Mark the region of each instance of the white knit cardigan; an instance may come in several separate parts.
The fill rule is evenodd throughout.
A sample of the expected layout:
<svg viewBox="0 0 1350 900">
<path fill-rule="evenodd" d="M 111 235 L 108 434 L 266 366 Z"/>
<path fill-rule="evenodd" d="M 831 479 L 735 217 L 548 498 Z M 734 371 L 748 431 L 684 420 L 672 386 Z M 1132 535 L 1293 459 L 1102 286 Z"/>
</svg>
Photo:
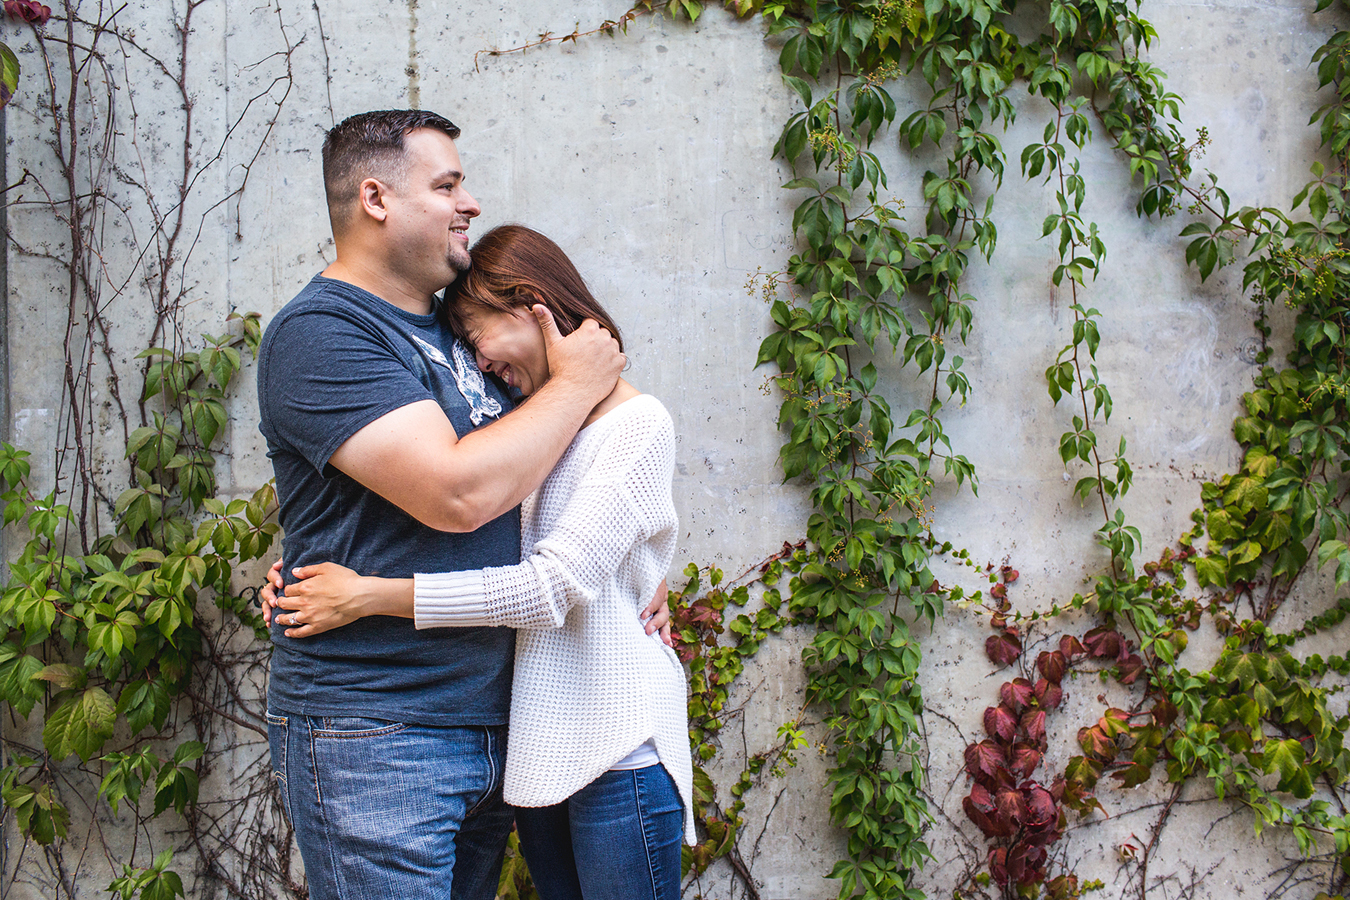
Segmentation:
<svg viewBox="0 0 1350 900">
<path fill-rule="evenodd" d="M 674 555 L 677 521 L 671 490 L 674 462 L 674 426 L 663 404 L 647 394 L 625 401 L 580 432 L 540 489 L 522 504 L 522 562 L 514 566 L 415 576 L 415 620 L 417 628 L 486 625 L 518 628 L 504 789 L 507 803 L 534 808 L 559 803 L 598 777 L 648 739 L 653 739 L 659 759 L 674 780 L 684 805 L 686 840 L 695 843 L 685 672 L 675 653 L 654 635 L 647 636 L 639 616 L 667 571 Z"/>
</svg>

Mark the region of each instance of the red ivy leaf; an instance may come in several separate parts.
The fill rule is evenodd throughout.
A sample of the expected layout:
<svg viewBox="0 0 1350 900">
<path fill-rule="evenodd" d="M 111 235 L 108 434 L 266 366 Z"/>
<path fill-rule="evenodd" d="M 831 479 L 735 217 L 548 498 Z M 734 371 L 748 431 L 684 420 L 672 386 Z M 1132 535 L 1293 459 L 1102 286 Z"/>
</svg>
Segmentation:
<svg viewBox="0 0 1350 900">
<path fill-rule="evenodd" d="M 987 655 L 991 661 L 1001 668 L 1009 665 L 1019 657 L 1022 651 L 1022 645 L 1020 639 L 1012 634 L 1006 632 L 998 635 L 991 635 L 986 641 L 985 647 Z"/>
<path fill-rule="evenodd" d="M 988 861 L 990 872 L 995 882 L 1002 886 L 1006 886 L 1009 881 L 1009 873 L 1007 867 L 1007 849 L 1002 847 L 997 847 L 990 850 Z"/>
<path fill-rule="evenodd" d="M 1062 682 L 1067 666 L 1067 657 L 1060 651 L 1042 652 L 1037 658 L 1037 668 L 1048 681 L 1057 685 Z"/>
<path fill-rule="evenodd" d="M 1033 782 L 1029 787 L 1023 790 L 1025 804 L 1028 815 L 1025 823 L 1032 827 L 1039 827 L 1055 822 L 1058 817 L 1058 807 L 1050 792 L 1040 785 Z"/>
<path fill-rule="evenodd" d="M 1006 598 L 1007 594 L 1007 589 L 1005 584 L 1001 583 L 995 583 L 990 589 L 990 594 L 995 598 L 1001 600 Z"/>
<path fill-rule="evenodd" d="M 1086 651 L 1082 643 L 1076 638 L 1070 635 L 1065 635 L 1060 638 L 1059 649 L 1066 659 L 1071 661 L 1076 657 L 1085 653 Z"/>
<path fill-rule="evenodd" d="M 1010 829 L 998 822 L 996 818 L 975 808 L 968 796 L 963 801 L 963 809 L 969 819 L 977 825 L 986 838 L 1005 837 L 1010 834 Z"/>
<path fill-rule="evenodd" d="M 966 773 L 977 782 L 993 788 L 1008 780 L 1007 762 L 1004 748 L 990 740 L 983 740 L 978 743 L 967 746 L 965 750 Z"/>
<path fill-rule="evenodd" d="M 1020 824 L 1028 820 L 1028 813 L 1025 800 L 1020 792 L 1011 788 L 1003 788 L 995 796 L 995 801 L 999 818 L 1006 821 Z"/>
<path fill-rule="evenodd" d="M 1016 734 L 1017 719 L 1014 713 L 1001 703 L 999 706 L 987 708 L 984 714 L 984 727 L 989 735 L 1006 743 L 1010 743 Z"/>
<path fill-rule="evenodd" d="M 1034 696 L 1039 706 L 1044 709 L 1053 709 L 1058 707 L 1062 701 L 1063 692 L 1059 685 L 1050 683 L 1047 679 L 1041 678 L 1036 684 L 1033 690 Z"/>
<path fill-rule="evenodd" d="M 996 808 L 993 796 L 985 786 L 977 782 L 972 787 L 971 793 L 967 798 L 979 811 L 987 813 L 993 812 Z"/>
<path fill-rule="evenodd" d="M 1010 584 L 1016 581 L 1019 577 L 1019 571 L 1006 565 L 1001 567 L 1001 574 L 1004 584 Z"/>
<path fill-rule="evenodd" d="M 1013 773 L 1023 778 L 1028 778 L 1040 764 L 1042 759 L 1042 753 L 1036 746 L 1025 742 L 1017 742 L 1012 749 L 1009 767 Z"/>
<path fill-rule="evenodd" d="M 1027 846 L 1019 844 L 1012 847 L 1009 852 L 1006 860 L 1007 874 L 1009 880 L 1022 884 L 1028 870 L 1027 861 Z"/>
<path fill-rule="evenodd" d="M 1005 682 L 1000 689 L 1000 700 L 1016 714 L 1020 714 L 1030 704 L 1033 697 L 1033 689 L 1031 683 L 1026 678 L 1018 678 L 1010 682 Z"/>
<path fill-rule="evenodd" d="M 1046 746 L 1046 737 L 1045 720 L 1046 714 L 1044 710 L 1030 710 L 1023 715 L 1020 725 L 1027 735 L 1035 744 L 1041 747 Z"/>
<path fill-rule="evenodd" d="M 1099 627 L 1090 631 L 1084 636 L 1083 643 L 1092 657 L 1099 659 L 1118 659 L 1122 657 L 1125 645 L 1124 639 L 1116 630 Z"/>
<path fill-rule="evenodd" d="M 1179 713 L 1178 709 L 1170 700 L 1164 699 L 1158 701 L 1153 708 L 1152 713 L 1153 720 L 1158 727 L 1165 730 L 1175 721 Z"/>
<path fill-rule="evenodd" d="M 1131 653 L 1118 666 L 1119 670 L 1118 681 L 1122 684 L 1131 686 L 1146 669 L 1145 664 L 1138 654 Z"/>
<path fill-rule="evenodd" d="M 963 799 L 963 809 L 969 818 L 979 827 L 986 837 L 1005 837 L 1011 835 L 1012 831 L 1011 825 L 996 815 L 997 808 L 991 793 L 978 783 L 973 786 L 971 794 Z"/>
</svg>

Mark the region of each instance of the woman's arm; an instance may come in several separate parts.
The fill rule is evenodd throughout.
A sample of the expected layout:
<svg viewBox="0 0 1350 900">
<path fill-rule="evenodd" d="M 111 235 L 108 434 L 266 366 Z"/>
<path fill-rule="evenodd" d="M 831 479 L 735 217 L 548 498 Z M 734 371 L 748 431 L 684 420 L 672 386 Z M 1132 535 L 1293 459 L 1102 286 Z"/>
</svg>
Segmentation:
<svg viewBox="0 0 1350 900">
<path fill-rule="evenodd" d="M 352 570 L 331 562 L 296 568 L 291 573 L 299 580 L 285 588 L 285 596 L 275 597 L 270 584 L 263 590 L 265 610 L 268 603 L 279 611 L 272 614 L 281 625 L 288 626 L 284 635 L 294 638 L 305 638 L 342 626 L 366 616 L 380 615 L 413 618 L 413 579 L 393 579 L 359 575 Z M 273 593 L 273 599 L 266 598 L 268 593 Z"/>
<path fill-rule="evenodd" d="M 415 620 L 418 628 L 483 625 L 536 629 L 560 627 L 572 606 L 589 604 L 613 579 L 617 570 L 626 563 L 659 579 L 669 565 L 677 523 L 671 493 L 674 458 L 673 422 L 660 404 L 642 405 L 611 428 L 585 471 L 568 471 L 566 460 L 553 476 L 554 481 L 539 502 L 562 504 L 555 514 L 546 509 L 536 511 L 550 521 L 546 534 L 530 548 L 530 555 L 517 565 L 474 571 L 415 576 Z"/>
<path fill-rule="evenodd" d="M 674 435 L 669 417 L 662 409 L 659 416 L 639 416 L 614 443 L 616 447 L 603 449 L 570 497 L 551 531 L 535 545 L 530 556 L 516 566 L 415 576 L 415 580 L 366 577 L 331 562 L 292 570 L 298 579 L 275 604 L 279 623 L 288 627 L 287 636 L 304 638 L 347 624 L 369 614 L 414 618 L 418 628 L 490 626 L 545 628 L 561 626 L 572 606 L 589 602 L 635 548 L 640 552 L 652 537 L 677 527 L 670 489 L 674 458 Z M 647 634 L 666 629 L 669 618 L 663 581 L 643 613 Z M 649 563 L 663 572 L 669 564 L 668 557 Z"/>
</svg>

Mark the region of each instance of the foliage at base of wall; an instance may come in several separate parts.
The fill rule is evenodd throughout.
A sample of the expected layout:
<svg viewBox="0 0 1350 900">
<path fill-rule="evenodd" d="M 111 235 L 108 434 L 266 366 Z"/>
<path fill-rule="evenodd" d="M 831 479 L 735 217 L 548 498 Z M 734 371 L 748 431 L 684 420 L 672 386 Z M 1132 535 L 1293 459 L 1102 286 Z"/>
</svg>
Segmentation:
<svg viewBox="0 0 1350 900">
<path fill-rule="evenodd" d="M 21 268 L 56 289 L 42 313 L 65 325 L 55 367 L 61 397 L 53 399 L 54 448 L 0 446 L 0 491 L 9 565 L 0 600 L 0 698 L 7 708 L 0 782 L 5 810 L 23 841 L 5 845 L 2 892 L 20 882 L 63 897 L 101 889 L 123 899 L 170 900 L 209 880 L 237 896 L 297 895 L 304 889 L 291 872 L 292 842 L 267 768 L 250 763 L 267 736 L 258 691 L 269 651 L 257 609 L 233 584 L 240 567 L 274 553 L 276 497 L 270 484 L 236 498 L 217 498 L 217 465 L 229 444 L 228 395 L 239 371 L 257 352 L 262 327 L 257 313 L 225 313 L 196 338 L 190 326 L 205 304 L 194 269 L 203 234 L 235 215 L 250 172 L 289 92 L 294 43 L 279 19 L 276 50 L 252 68 L 262 87 L 242 102 L 217 143 L 205 140 L 193 117 L 199 93 L 189 62 L 201 2 L 166 6 L 162 30 L 148 36 L 103 5 L 63 0 L 54 12 L 26 0 L 5 5 L 23 19 L 21 47 L 30 75 L 6 110 L 10 143 L 35 155 L 4 190 L 9 212 L 8 254 L 11 273 Z M 148 113 L 127 102 L 141 79 L 156 82 L 162 107 Z M 219 178 L 202 177 L 234 154 L 239 161 Z M 147 350 L 131 355 L 115 344 L 129 336 Z M 101 868 L 114 874 L 94 887 L 91 872 Z M 221 770 L 229 771 L 227 794 L 221 795 Z"/>
<path fill-rule="evenodd" d="M 1344 250 L 1348 128 L 1343 30 L 1315 54 L 1320 79 L 1336 96 L 1314 116 L 1334 163 L 1291 202 L 1310 222 L 1275 209 L 1233 209 L 1215 177 L 1193 171 L 1211 137 L 1184 138 L 1179 99 L 1143 55 L 1157 34 L 1133 2 L 1051 2 L 1013 9 L 995 0 L 866 0 L 839 2 L 726 2 L 739 15 L 758 13 L 779 50 L 784 83 L 802 100 L 773 150 L 797 171 L 785 187 L 804 195 L 792 222 L 802 251 L 762 285 L 777 329 L 762 344 L 757 362 L 777 365 L 784 477 L 809 483 L 814 510 L 794 559 L 787 604 L 794 620 L 817 630 L 806 656 L 811 700 L 823 716 L 833 754 L 831 815 L 848 834 L 848 855 L 833 868 L 841 896 L 908 897 L 927 852 L 922 778 L 887 761 L 912 758 L 923 704 L 911 624 L 955 603 L 984 609 L 995 629 L 988 655 L 1001 666 L 1021 659 L 1023 627 L 1052 624 L 1060 612 L 1016 614 L 999 575 L 975 593 L 937 582 L 930 567 L 936 554 L 973 558 L 933 539 L 930 500 L 937 478 L 977 487 L 976 473 L 943 432 L 943 409 L 970 396 L 959 348 L 974 328 L 977 299 L 961 287 L 974 253 L 991 260 L 998 238 L 993 212 L 1008 160 L 999 136 L 1018 113 L 1014 90 L 1041 97 L 1053 108 L 1042 137 L 1017 155 L 1023 177 L 1044 180 L 1059 208 L 1042 225 L 1058 257 L 1050 282 L 1072 294 L 1073 335 L 1045 374 L 1050 400 L 1072 406 L 1059 446 L 1062 462 L 1088 467 L 1071 492 L 1103 512 L 1097 537 L 1111 561 L 1090 592 L 1062 604 L 1063 610 L 1092 610 L 1101 624 L 1038 657 L 1039 682 L 1027 672 L 1009 683 L 967 770 L 975 781 L 968 814 L 992 841 L 986 876 L 975 872 L 961 890 L 981 895 L 991 882 L 1002 896 L 1077 896 L 1082 889 L 1072 871 L 1050 872 L 1047 848 L 1063 827 L 1063 810 L 1099 811 L 1098 779 L 1108 771 L 1123 789 L 1140 785 L 1161 768 L 1174 789 L 1198 780 L 1252 808 L 1256 827 L 1289 826 L 1306 855 L 1329 854 L 1328 891 L 1344 891 L 1350 872 L 1344 801 L 1350 762 L 1342 737 L 1349 721 L 1328 711 L 1328 698 L 1345 687 L 1346 660 L 1290 655 L 1298 641 L 1340 625 L 1350 598 L 1277 636 L 1267 627 L 1300 581 L 1314 581 L 1316 567 L 1334 562 L 1336 590 L 1350 582 L 1347 513 L 1347 268 Z M 1139 215 L 1163 220 L 1186 210 L 1187 258 L 1204 278 L 1246 253 L 1245 283 L 1262 310 L 1282 296 L 1297 315 L 1287 368 L 1263 368 L 1234 433 L 1247 452 L 1242 471 L 1203 488 L 1196 529 L 1150 564 L 1137 561 L 1144 538 L 1118 505 L 1134 481 L 1123 436 L 1104 449 L 1114 402 L 1096 363 L 1105 315 L 1086 300 L 1107 252 L 1106 236 L 1083 215 L 1089 187 L 1078 158 L 1096 133 L 1107 137 L 1135 180 Z M 1134 693 L 1131 709 L 1111 709 L 1079 733 L 1083 751 L 1047 789 L 1030 779 L 1043 750 L 1045 714 L 1057 705 L 1064 671 L 1093 659 Z M 945 159 L 923 177 L 924 206 L 908 226 L 871 144 L 884 134 L 914 149 L 931 143 Z M 1194 673 L 1183 665 L 1188 632 L 1205 622 L 1227 635 L 1219 660 Z M 918 403 L 880 388 L 887 342 L 912 380 L 926 386 Z M 928 104 L 902 111 L 887 87 L 897 77 L 928 85 Z M 1149 890 L 1148 865 L 1169 815 L 1163 813 L 1136 862 L 1139 895 Z M 708 848 L 728 855 L 751 893 L 755 882 L 736 862 L 735 839 L 710 828 Z M 674 0 L 634 6 L 697 20 L 703 4 Z M 686 592 L 684 616 L 707 617 L 723 600 L 716 582 L 706 607 Z M 761 623 L 740 617 L 747 629 L 778 622 L 776 591 Z M 737 639 L 709 647 L 742 663 Z M 736 806 L 753 779 L 742 778 L 732 791 Z M 1263 312 L 1256 325 L 1269 338 L 1271 325 Z"/>
</svg>

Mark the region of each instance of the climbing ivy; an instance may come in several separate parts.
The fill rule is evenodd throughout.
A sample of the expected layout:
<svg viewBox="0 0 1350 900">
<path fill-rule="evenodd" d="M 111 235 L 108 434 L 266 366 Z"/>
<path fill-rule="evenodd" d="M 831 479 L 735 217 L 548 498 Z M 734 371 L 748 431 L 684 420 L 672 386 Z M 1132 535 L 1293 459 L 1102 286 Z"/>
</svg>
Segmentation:
<svg viewBox="0 0 1350 900">
<path fill-rule="evenodd" d="M 737 13 L 759 12 L 780 44 L 783 80 L 801 101 L 773 150 L 796 170 L 786 189 L 802 193 L 792 224 L 802 249 L 767 287 L 775 327 L 757 357 L 780 371 L 783 474 L 810 483 L 813 512 L 787 604 L 796 621 L 812 624 L 817 634 L 806 652 L 810 695 L 823 713 L 833 751 L 831 814 L 849 835 L 848 856 L 832 869 L 842 896 L 913 897 L 912 876 L 927 854 L 921 772 L 892 761 L 916 758 L 919 652 L 909 627 L 966 595 L 933 579 L 932 560 L 954 549 L 931 536 L 931 494 L 939 477 L 977 487 L 976 473 L 943 432 L 943 411 L 970 393 L 958 348 L 973 328 L 975 299 L 961 288 L 974 253 L 990 260 L 998 240 L 992 213 L 1007 161 L 999 136 L 1018 111 L 1008 92 L 1016 84 L 1052 106 L 1042 139 L 1020 151 L 1020 172 L 1052 189 L 1057 209 L 1042 225 L 1059 259 L 1049 280 L 1072 294 L 1073 336 L 1046 372 L 1050 400 L 1071 407 L 1059 445 L 1061 461 L 1089 467 L 1071 492 L 1102 509 L 1098 536 L 1111 560 L 1090 593 L 1075 596 L 1064 609 L 1094 609 L 1103 624 L 1037 659 L 1042 681 L 1014 680 L 985 719 L 993 740 L 1008 742 L 1007 752 L 981 754 L 969 771 L 988 796 L 970 814 L 995 839 L 988 867 L 1005 894 L 1078 895 L 1077 876 L 1047 872 L 1045 847 L 1058 836 L 1057 804 L 1086 813 L 1103 808 L 1093 792 L 1105 769 L 1125 788 L 1147 782 L 1157 764 L 1175 786 L 1197 778 L 1252 807 L 1257 826 L 1289 825 L 1306 854 L 1328 835 L 1344 872 L 1330 881 L 1343 890 L 1350 868 L 1342 797 L 1350 761 L 1341 739 L 1350 721 L 1327 710 L 1346 660 L 1293 657 L 1294 642 L 1340 624 L 1350 606 L 1347 598 L 1287 636 L 1266 627 L 1310 564 L 1334 565 L 1337 589 L 1350 581 L 1347 519 L 1346 296 L 1350 294 L 1344 248 L 1350 83 L 1344 79 L 1346 32 L 1338 32 L 1315 56 L 1320 79 L 1337 97 L 1314 116 L 1335 168 L 1319 166 L 1291 208 L 1305 204 L 1313 220 L 1299 223 L 1277 209 L 1233 209 L 1215 177 L 1192 171 L 1209 135 L 1184 138 L 1179 97 L 1164 88 L 1165 75 L 1141 56 L 1157 35 L 1132 2 L 1052 2 L 1017 8 L 983 0 L 846 3 L 740 3 Z M 1234 433 L 1247 452 L 1242 471 L 1203 487 L 1196 529 L 1154 563 L 1136 562 L 1144 538 L 1118 505 L 1133 479 L 1123 436 L 1104 450 L 1114 403 L 1096 365 L 1103 314 L 1086 299 L 1107 252 L 1105 237 L 1083 214 L 1088 188 L 1078 157 L 1096 133 L 1111 140 L 1134 180 L 1139 215 L 1163 219 L 1188 211 L 1186 257 L 1203 279 L 1246 252 L 1245 284 L 1262 310 L 1256 325 L 1270 337 L 1269 305 L 1282 298 L 1297 315 L 1287 368 L 1264 367 Z M 1084 750 L 1048 790 L 1028 779 L 1043 750 L 1045 711 L 1057 705 L 1063 672 L 1078 659 L 1100 661 L 1139 698 L 1135 709 L 1111 709 L 1078 736 Z M 923 207 L 908 222 L 892 198 L 872 143 L 886 132 L 915 150 L 929 143 L 945 158 L 922 176 Z M 897 412 L 879 385 L 879 342 L 926 385 L 921 404 Z M 1023 649 L 1002 582 L 996 581 L 984 603 L 1002 636 L 991 639 L 990 658 L 1005 666 Z M 1228 637 L 1217 663 L 1197 673 L 1178 661 L 1205 612 Z M 930 89 L 927 103 L 905 114 L 887 84 L 917 74 Z M 1137 863 L 1141 895 L 1147 888 L 1147 864 L 1167 818 L 1164 813 Z M 1186 594 L 1188 572 L 1207 593 Z M 1330 795 L 1310 800 L 1317 781 Z M 666 9 L 697 15 L 685 2 Z"/>
</svg>

